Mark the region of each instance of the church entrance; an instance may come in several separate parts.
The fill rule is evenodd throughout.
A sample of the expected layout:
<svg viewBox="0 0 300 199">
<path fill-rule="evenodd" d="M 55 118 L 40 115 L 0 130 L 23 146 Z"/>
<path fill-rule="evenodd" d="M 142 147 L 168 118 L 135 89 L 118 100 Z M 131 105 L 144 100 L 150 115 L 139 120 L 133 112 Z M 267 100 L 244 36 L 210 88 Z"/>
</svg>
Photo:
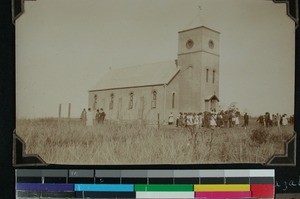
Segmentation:
<svg viewBox="0 0 300 199">
<path fill-rule="evenodd" d="M 216 110 L 216 112 L 218 108 L 218 104 L 219 100 L 216 95 L 214 95 L 207 97 L 205 100 L 205 111 L 211 112 L 209 111 Z"/>
</svg>

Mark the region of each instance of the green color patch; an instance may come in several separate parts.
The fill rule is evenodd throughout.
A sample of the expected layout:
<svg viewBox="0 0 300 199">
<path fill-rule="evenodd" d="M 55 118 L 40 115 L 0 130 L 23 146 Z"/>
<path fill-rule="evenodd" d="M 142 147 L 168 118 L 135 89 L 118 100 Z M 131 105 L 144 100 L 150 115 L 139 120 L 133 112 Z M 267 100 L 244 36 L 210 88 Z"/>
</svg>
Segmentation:
<svg viewBox="0 0 300 199">
<path fill-rule="evenodd" d="M 150 184 L 145 185 L 141 184 L 137 184 L 136 186 L 135 184 L 135 191 L 182 191 L 194 191 L 194 189 L 193 184 L 156 184 L 148 185 Z"/>
</svg>

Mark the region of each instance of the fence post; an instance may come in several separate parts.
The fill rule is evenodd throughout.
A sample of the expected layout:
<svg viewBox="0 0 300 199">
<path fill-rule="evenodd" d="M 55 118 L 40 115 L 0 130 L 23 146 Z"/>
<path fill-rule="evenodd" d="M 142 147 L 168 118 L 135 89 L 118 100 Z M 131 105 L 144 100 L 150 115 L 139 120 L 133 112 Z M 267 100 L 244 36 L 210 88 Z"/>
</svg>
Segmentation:
<svg viewBox="0 0 300 199">
<path fill-rule="evenodd" d="M 58 117 L 58 121 L 60 121 L 61 117 L 61 104 L 59 104 L 59 108 Z"/>
<path fill-rule="evenodd" d="M 58 117 L 58 128 L 60 132 L 60 128 L 61 126 L 60 124 L 61 120 L 60 122 L 61 118 L 61 106 L 62 108 L 61 104 L 59 104 Z"/>
<path fill-rule="evenodd" d="M 71 107 L 71 103 L 69 103 L 68 106 L 68 124 L 70 127 L 70 121 Z"/>
</svg>

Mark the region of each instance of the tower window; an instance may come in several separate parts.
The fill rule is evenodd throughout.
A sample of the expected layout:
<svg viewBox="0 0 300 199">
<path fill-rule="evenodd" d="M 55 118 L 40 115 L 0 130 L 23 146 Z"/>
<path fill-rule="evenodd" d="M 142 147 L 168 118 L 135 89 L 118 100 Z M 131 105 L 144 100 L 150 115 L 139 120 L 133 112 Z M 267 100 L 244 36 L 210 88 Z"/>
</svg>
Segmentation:
<svg viewBox="0 0 300 199">
<path fill-rule="evenodd" d="M 206 82 L 208 82 L 209 70 L 210 69 L 206 69 Z"/>
<path fill-rule="evenodd" d="M 157 91 L 153 91 L 152 94 L 151 108 L 156 108 L 157 95 Z"/>
<path fill-rule="evenodd" d="M 215 83 L 215 70 L 213 70 L 213 78 L 212 83 Z"/>
<path fill-rule="evenodd" d="M 93 108 L 93 110 L 96 110 L 97 106 L 97 95 L 95 93 L 94 97 Z"/>
<path fill-rule="evenodd" d="M 130 94 L 129 105 L 129 109 L 133 109 L 133 98 L 134 94 L 132 91 Z"/>
<path fill-rule="evenodd" d="M 112 110 L 113 108 L 114 100 L 114 96 L 113 92 L 110 96 L 110 100 L 109 109 Z"/>
<path fill-rule="evenodd" d="M 173 91 L 172 96 L 172 108 L 175 108 L 175 93 Z"/>
</svg>

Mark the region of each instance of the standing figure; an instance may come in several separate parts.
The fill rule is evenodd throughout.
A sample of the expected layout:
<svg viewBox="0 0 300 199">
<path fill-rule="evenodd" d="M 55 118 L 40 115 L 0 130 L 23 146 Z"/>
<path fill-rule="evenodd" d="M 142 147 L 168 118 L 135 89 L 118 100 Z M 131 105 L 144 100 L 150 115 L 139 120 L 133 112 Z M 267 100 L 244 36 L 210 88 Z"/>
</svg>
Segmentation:
<svg viewBox="0 0 300 199">
<path fill-rule="evenodd" d="M 203 127 L 203 119 L 204 121 L 203 114 L 202 113 L 198 113 L 199 117 L 199 127 Z"/>
<path fill-rule="evenodd" d="M 265 126 L 268 128 L 270 125 L 270 116 L 269 112 L 266 112 L 265 115 Z"/>
<path fill-rule="evenodd" d="M 217 117 L 216 119 L 216 114 L 211 114 L 210 122 L 210 126 L 214 128 L 214 126 L 215 128 L 217 124 L 216 123 Z"/>
<path fill-rule="evenodd" d="M 280 127 L 281 123 L 281 114 L 280 116 L 278 112 L 276 116 L 277 120 L 277 126 Z"/>
<path fill-rule="evenodd" d="M 205 112 L 205 119 L 204 117 L 205 123 L 205 127 L 210 128 L 210 127 L 211 113 L 209 112 Z"/>
<path fill-rule="evenodd" d="M 180 114 L 181 116 L 180 112 L 176 118 L 176 127 L 178 127 L 179 126 Z"/>
<path fill-rule="evenodd" d="M 168 123 L 169 125 L 173 125 L 174 121 L 174 117 L 172 113 L 173 112 L 171 112 L 168 118 Z"/>
<path fill-rule="evenodd" d="M 246 127 L 248 126 L 249 122 L 249 117 L 247 113 L 247 111 L 244 115 L 244 122 L 243 126 Z"/>
<path fill-rule="evenodd" d="M 272 124 L 273 126 L 277 126 L 277 117 L 274 113 L 272 116 Z"/>
<path fill-rule="evenodd" d="M 93 124 L 93 118 L 94 118 L 92 113 L 91 108 L 88 108 L 87 117 L 86 126 L 92 126 Z"/>
<path fill-rule="evenodd" d="M 282 125 L 284 126 L 288 124 L 288 118 L 286 114 L 284 114 L 282 118 Z"/>
<path fill-rule="evenodd" d="M 199 114 L 194 113 L 193 115 L 194 117 L 194 123 L 196 132 L 197 132 L 199 128 L 200 120 Z"/>
<path fill-rule="evenodd" d="M 258 121 L 260 126 L 264 126 L 264 116 L 262 115 L 260 115 L 257 120 Z"/>
<path fill-rule="evenodd" d="M 269 126 L 272 127 L 273 125 L 273 114 L 272 116 L 269 112 Z"/>
<path fill-rule="evenodd" d="M 183 127 L 183 122 L 184 118 L 182 112 L 180 112 L 178 124 L 179 127 Z"/>
<path fill-rule="evenodd" d="M 104 111 L 103 112 L 103 108 L 101 108 L 100 111 L 100 121 L 98 122 L 103 123 L 106 115 Z"/>
<path fill-rule="evenodd" d="M 233 116 L 231 112 L 229 110 L 228 115 L 228 120 L 229 128 L 233 127 L 232 126 L 233 120 Z"/>
<path fill-rule="evenodd" d="M 239 114 L 237 112 L 235 115 L 235 126 L 239 127 L 239 122 L 240 124 L 239 119 Z"/>
<path fill-rule="evenodd" d="M 183 127 L 187 127 L 187 113 L 184 113 L 183 120 Z"/>
<path fill-rule="evenodd" d="M 221 113 L 218 113 L 217 116 L 217 127 L 221 127 L 223 122 L 222 123 L 223 118 Z"/>
<path fill-rule="evenodd" d="M 195 132 L 195 128 L 194 119 L 192 113 L 188 113 L 187 118 L 187 127 L 188 129 L 191 133 L 192 140 L 194 138 Z"/>
<path fill-rule="evenodd" d="M 99 110 L 98 108 L 95 116 L 95 117 L 97 124 L 100 124 L 100 120 L 101 116 L 100 118 L 101 114 Z"/>
<path fill-rule="evenodd" d="M 229 116 L 227 111 L 225 111 L 224 113 L 223 120 L 225 129 L 226 128 L 230 127 L 229 126 L 228 121 L 229 123 Z"/>
<path fill-rule="evenodd" d="M 294 115 L 291 115 L 290 118 L 289 122 L 291 122 L 289 123 L 293 125 L 294 123 Z"/>
<path fill-rule="evenodd" d="M 87 117 L 87 113 L 85 107 L 81 113 L 80 118 L 80 119 L 82 123 L 82 124 L 86 125 Z"/>
</svg>

